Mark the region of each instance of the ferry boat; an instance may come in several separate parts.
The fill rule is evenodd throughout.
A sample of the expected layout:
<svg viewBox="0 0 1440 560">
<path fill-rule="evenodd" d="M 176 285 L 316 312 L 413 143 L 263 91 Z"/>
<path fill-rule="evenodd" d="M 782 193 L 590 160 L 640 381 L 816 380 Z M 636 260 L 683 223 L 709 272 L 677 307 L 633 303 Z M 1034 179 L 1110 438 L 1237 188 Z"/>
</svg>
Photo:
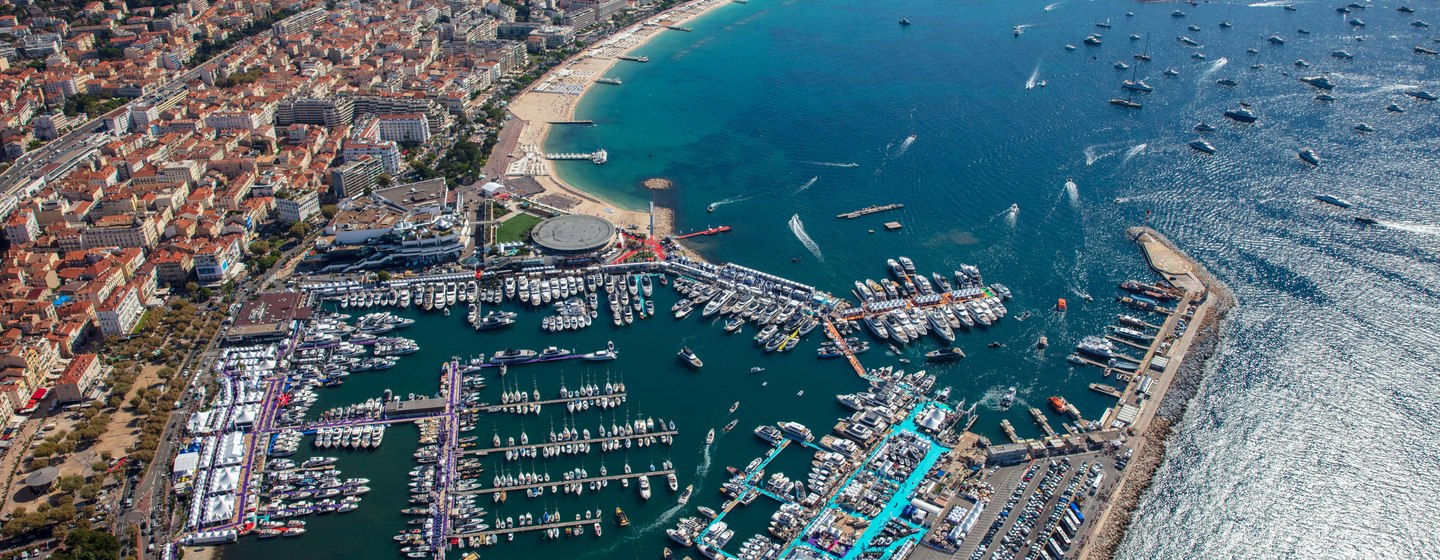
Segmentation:
<svg viewBox="0 0 1440 560">
<path fill-rule="evenodd" d="M 683 347 L 677 354 L 679 358 L 692 367 L 698 369 L 703 367 L 703 363 L 693 351 L 687 347 Z"/>
</svg>

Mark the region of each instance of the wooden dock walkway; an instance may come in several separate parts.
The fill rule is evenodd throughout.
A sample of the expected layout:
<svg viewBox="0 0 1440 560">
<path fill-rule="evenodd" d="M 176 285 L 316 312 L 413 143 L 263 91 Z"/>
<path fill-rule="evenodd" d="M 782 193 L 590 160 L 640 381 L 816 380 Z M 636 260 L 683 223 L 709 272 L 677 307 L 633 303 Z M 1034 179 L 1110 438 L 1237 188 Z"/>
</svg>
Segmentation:
<svg viewBox="0 0 1440 560">
<path fill-rule="evenodd" d="M 633 440 L 648 437 L 673 436 L 678 435 L 678 431 L 674 430 L 640 433 L 624 436 L 612 436 L 555 442 L 550 442 L 498 447 L 491 447 L 480 449 L 469 449 L 461 451 L 460 455 L 476 455 L 481 456 L 515 450 L 535 449 L 568 445 L 577 445 L 592 444 L 607 441 L 618 441 Z"/>
<path fill-rule="evenodd" d="M 827 335 L 842 351 L 847 360 L 859 376 L 863 378 L 867 378 L 867 372 L 856 356 L 845 342 L 843 337 L 838 331 L 828 317 L 822 319 Z"/>
<path fill-rule="evenodd" d="M 559 480 L 498 488 L 486 488 L 451 492 L 456 495 L 492 494 L 500 492 L 522 491 L 534 488 L 540 488 L 573 484 L 587 484 L 591 482 L 595 482 L 628 479 L 637 479 L 644 476 L 662 476 L 675 473 L 674 469 L 663 469 L 661 470 L 641 472 L 567 480 Z M 652 484 L 652 492 L 657 491 L 657 486 Z M 667 483 L 661 481 L 662 485 Z"/>
<path fill-rule="evenodd" d="M 1057 433 L 1049 423 L 1043 412 L 1039 408 L 1031 407 L 1029 411 L 1036 425 L 1049 437 L 1054 437 Z"/>
<path fill-rule="evenodd" d="M 1010 439 L 1012 443 L 1017 443 L 1021 441 L 1008 419 L 1002 419 L 1001 424 L 1001 428 L 1003 432 Z"/>
<path fill-rule="evenodd" d="M 535 405 L 562 404 L 571 402 L 592 401 L 597 401 L 614 397 L 618 397 L 623 401 L 628 394 L 622 391 L 608 394 L 563 398 L 537 401 L 526 401 L 496 404 L 488 404 L 471 408 L 486 413 L 503 412 L 516 408 L 524 408 Z"/>
</svg>

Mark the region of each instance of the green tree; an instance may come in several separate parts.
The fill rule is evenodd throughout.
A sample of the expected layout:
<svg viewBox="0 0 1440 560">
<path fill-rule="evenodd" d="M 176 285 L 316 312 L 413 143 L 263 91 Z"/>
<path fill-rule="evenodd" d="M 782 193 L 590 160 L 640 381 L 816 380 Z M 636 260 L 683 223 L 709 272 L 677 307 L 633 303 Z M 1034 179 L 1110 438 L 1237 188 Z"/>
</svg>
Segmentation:
<svg viewBox="0 0 1440 560">
<path fill-rule="evenodd" d="M 304 222 L 295 222 L 290 226 L 288 231 L 289 235 L 297 239 L 304 238 L 310 231 L 310 225 Z"/>
<path fill-rule="evenodd" d="M 120 557 L 120 542 L 116 537 L 108 532 L 88 529 L 77 529 L 69 532 L 64 541 L 64 548 L 50 557 L 59 560 L 114 560 Z"/>
<path fill-rule="evenodd" d="M 192 281 L 185 283 L 185 290 L 192 293 L 200 289 L 199 283 Z"/>
<path fill-rule="evenodd" d="M 392 277 L 390 273 L 384 270 L 377 272 L 377 280 L 384 282 L 389 281 Z"/>
<path fill-rule="evenodd" d="M 333 218 L 338 211 L 338 207 L 333 204 L 327 204 L 321 206 L 321 212 L 323 216 L 327 219 Z"/>
<path fill-rule="evenodd" d="M 388 188 L 393 185 L 394 181 L 393 177 L 387 173 L 378 174 L 375 179 L 376 186 L 382 189 Z"/>
</svg>

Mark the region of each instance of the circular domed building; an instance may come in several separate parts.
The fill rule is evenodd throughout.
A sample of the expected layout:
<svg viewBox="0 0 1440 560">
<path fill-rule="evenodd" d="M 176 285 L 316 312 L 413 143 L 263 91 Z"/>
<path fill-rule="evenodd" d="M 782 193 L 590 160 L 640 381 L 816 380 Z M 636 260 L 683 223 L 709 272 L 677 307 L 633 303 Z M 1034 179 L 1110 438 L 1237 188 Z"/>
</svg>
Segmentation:
<svg viewBox="0 0 1440 560">
<path fill-rule="evenodd" d="M 538 247 L 548 254 L 561 255 L 582 255 L 600 251 L 612 245 L 617 235 L 615 226 L 610 222 L 600 217 L 578 214 L 556 216 L 545 220 L 536 225 L 530 232 L 532 242 Z"/>
</svg>

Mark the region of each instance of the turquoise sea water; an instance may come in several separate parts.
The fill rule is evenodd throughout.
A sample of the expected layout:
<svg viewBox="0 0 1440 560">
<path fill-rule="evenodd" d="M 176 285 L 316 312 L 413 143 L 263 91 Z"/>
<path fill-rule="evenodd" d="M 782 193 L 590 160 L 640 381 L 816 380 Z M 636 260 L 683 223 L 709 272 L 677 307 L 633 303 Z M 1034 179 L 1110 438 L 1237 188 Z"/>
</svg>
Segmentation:
<svg viewBox="0 0 1440 560">
<path fill-rule="evenodd" d="M 1430 388 L 1440 369 L 1432 353 L 1440 338 L 1422 319 L 1439 307 L 1440 216 L 1435 212 L 1437 107 L 1405 92 L 1439 88 L 1436 57 L 1413 53 L 1413 46 L 1436 47 L 1431 30 L 1410 23 L 1440 20 L 1434 5 L 1413 2 L 1411 15 L 1384 1 L 1343 16 L 1335 3 L 1221 2 L 1200 4 L 1064 1 L 874 3 L 764 0 L 725 7 L 694 24 L 695 33 L 668 33 L 642 49 L 649 64 L 620 63 L 613 72 L 626 85 L 594 89 L 577 111 L 600 126 L 561 129 L 549 149 L 609 149 L 611 163 L 562 165 L 564 177 L 638 209 L 648 198 L 637 182 L 655 174 L 675 180 L 678 230 L 728 224 L 734 232 L 692 244 L 712 259 L 744 263 L 841 291 L 856 277 L 880 277 L 885 257 L 905 253 L 926 269 L 970 262 L 1017 291 L 1012 311 L 1035 310 L 1032 319 L 960 341 L 971 357 L 945 375 L 964 397 L 983 398 L 1012 383 L 1030 403 L 1059 392 L 1088 412 L 1099 403 L 1083 389 L 1096 372 L 1065 367 L 1060 351 L 1113 318 L 1113 283 L 1144 272 L 1121 230 L 1146 221 L 1169 235 L 1231 285 L 1242 303 L 1121 554 L 1126 558 L 1270 557 L 1360 557 L 1373 550 L 1434 550 L 1440 540 L 1419 521 L 1440 491 L 1434 473 L 1440 456 L 1411 444 L 1436 431 L 1440 408 Z M 1132 74 L 1155 87 L 1138 112 L 1106 104 Z M 1220 153 L 1205 157 L 1185 146 L 1202 120 L 1220 129 L 1206 136 Z M 906 209 L 851 221 L 834 219 L 836 213 L 893 201 Z M 1337 84 L 1328 103 L 1297 78 L 1323 73 Z M 1252 103 L 1260 121 L 1238 126 L 1221 115 L 1242 102 Z M 786 225 L 797 214 L 825 260 L 812 256 Z M 1311 200 L 1330 192 L 1357 204 L 1347 212 Z M 1021 348 L 1043 332 L 1057 349 L 1041 355 Z M 1046 311 L 1056 297 L 1069 297 L 1072 311 L 1062 318 Z M 1308 145 L 1324 160 L 1314 169 L 1295 155 Z M 1003 415 L 991 411 L 976 427 L 990 436 Z M 899 233 L 866 233 L 891 219 L 905 224 Z M 1009 418 L 1022 431 L 1033 427 L 1017 408 Z M 1377 217 L 1381 226 L 1357 227 L 1353 215 Z M 1001 215 L 1012 202 L 1021 208 L 1012 226 Z M 1010 345 L 997 353 L 979 344 L 991 338 Z M 1073 203 L 1063 189 L 1067 176 L 1079 185 Z M 707 203 L 753 196 L 706 213 Z M 1104 45 L 1087 48 L 1080 41 L 1098 31 Z M 1368 135 L 1351 130 L 1362 121 L 1378 130 Z M 813 162 L 860 164 L 843 169 Z M 1080 291 L 1097 301 L 1077 304 Z M 1117 71 L 1116 60 L 1139 68 Z"/>
<path fill-rule="evenodd" d="M 1072 344 L 1114 322 L 1116 282 L 1149 276 L 1122 229 L 1149 220 L 1232 285 L 1240 301 L 1217 356 L 1122 549 L 1122 558 L 1360 558 L 1376 550 L 1415 551 L 1440 546 L 1428 522 L 1440 459 L 1432 450 L 1440 410 L 1431 388 L 1440 371 L 1432 353 L 1440 341 L 1426 319 L 1439 306 L 1437 187 L 1435 106 L 1404 94 L 1434 84 L 1436 60 L 1410 52 L 1432 39 L 1411 20 L 1440 20 L 1440 10 L 1424 4 L 1408 15 L 1384 5 L 1342 18 L 1329 5 L 1301 3 L 1293 13 L 1274 6 L 1105 2 L 874 2 L 752 0 L 723 7 L 642 47 L 649 64 L 621 62 L 610 73 L 625 85 L 595 87 L 576 113 L 598 127 L 563 127 L 548 141 L 547 151 L 608 149 L 608 164 L 561 163 L 564 178 L 635 209 L 650 201 L 638 182 L 653 175 L 674 179 L 678 230 L 726 224 L 733 232 L 688 243 L 712 260 L 737 262 L 844 294 L 857 278 L 885 276 L 884 259 L 908 254 L 921 270 L 947 272 L 967 262 L 1015 290 L 1010 317 L 994 328 L 959 336 L 967 360 L 933 368 L 958 397 L 981 403 L 976 431 L 999 441 L 999 421 L 1009 418 L 1023 437 L 1038 434 L 1025 409 L 1060 394 L 1092 418 L 1110 400 L 1086 389 L 1100 374 L 1062 360 Z M 342 388 L 324 391 L 320 409 L 377 395 L 382 388 L 429 393 L 447 356 L 553 344 L 588 352 L 614 339 L 622 358 L 606 365 L 552 364 L 516 368 L 503 382 L 552 396 L 561 382 L 623 377 L 632 393 L 627 413 L 675 420 L 681 432 L 677 445 L 603 456 L 612 473 L 627 459 L 637 469 L 670 458 L 696 493 L 690 505 L 716 505 L 725 465 L 742 466 L 766 448 L 748 432 L 757 424 L 794 419 L 823 432 L 842 411 L 831 397 L 864 387 L 845 364 L 811 357 L 818 335 L 788 356 L 760 355 L 747 335 L 732 337 L 694 317 L 678 324 L 664 312 L 675 296 L 667 288 L 658 300 L 661 316 L 622 330 L 600 325 L 580 334 L 541 335 L 538 313 L 521 313 L 522 324 L 504 333 L 473 334 L 459 317 L 428 316 L 406 333 L 425 348 L 388 372 L 355 374 Z M 314 519 L 304 538 L 236 544 L 233 556 L 394 557 L 410 447 L 400 429 L 378 453 L 343 455 L 341 470 L 378 481 L 358 513 Z M 625 507 L 634 526 L 556 543 L 525 535 L 481 552 L 487 557 L 654 558 L 667 543 L 662 531 L 679 514 L 663 484 L 649 504 L 614 486 L 596 493 L 507 502 L 500 515 Z M 1139 112 L 1107 105 L 1130 73 L 1111 66 L 1143 50 L 1154 58 L 1133 73 L 1157 88 Z M 565 414 L 548 408 L 542 416 L 482 421 L 477 436 L 542 435 Z M 763 529 L 773 505 L 762 501 L 727 516 L 740 540 Z M 1337 101 L 1320 103 L 1297 76 L 1330 72 Z M 1186 148 L 1200 120 L 1220 128 L 1207 136 L 1220 153 L 1206 157 Z M 787 450 L 772 465 L 793 478 L 804 476 L 809 457 Z M 598 471 L 600 455 L 523 468 Z M 735 400 L 741 425 L 706 449 L 704 431 L 724 425 Z M 1238 126 L 1220 115 L 1243 100 L 1253 105 L 1260 121 Z M 840 221 L 838 213 L 895 201 L 905 210 Z M 673 353 L 686 343 L 707 362 L 699 374 L 678 366 Z M 1009 385 L 1018 387 L 1023 405 L 999 412 L 994 403 Z M 1322 191 L 1356 202 L 1348 213 L 1311 200 Z M 868 366 L 900 365 L 879 347 L 861 357 Z M 574 420 L 592 430 L 611 416 L 590 411 Z M 1314 169 L 1295 156 L 1306 145 L 1325 160 Z M 1382 225 L 1362 229 L 1350 221 L 1353 214 L 1377 217 Z M 816 248 L 807 248 L 791 228 L 796 216 Z M 1105 34 L 1099 48 L 1080 45 L 1092 31 Z M 917 359 L 936 344 L 928 340 L 906 351 Z M 1361 121 L 1379 130 L 1364 136 L 1350 130 Z M 1064 315 L 1050 310 L 1060 296 L 1071 304 Z M 1031 349 L 1039 335 L 1049 336 L 1050 350 Z M 1197 49 L 1176 42 L 1182 34 L 1205 46 Z M 1355 56 L 1344 62 L 1329 55 L 1342 48 Z M 905 224 L 899 232 L 882 231 L 890 219 Z"/>
</svg>

